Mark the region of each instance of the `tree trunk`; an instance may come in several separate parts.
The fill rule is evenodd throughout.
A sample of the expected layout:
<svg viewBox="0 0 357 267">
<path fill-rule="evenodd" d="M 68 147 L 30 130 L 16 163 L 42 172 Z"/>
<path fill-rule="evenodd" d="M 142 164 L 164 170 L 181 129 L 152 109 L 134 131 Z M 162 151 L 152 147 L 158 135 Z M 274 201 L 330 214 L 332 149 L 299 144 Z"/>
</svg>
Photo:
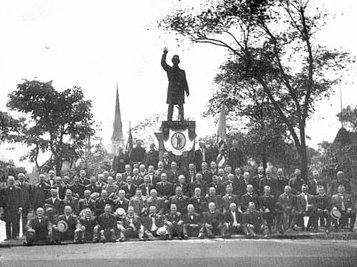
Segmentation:
<svg viewBox="0 0 357 267">
<path fill-rule="evenodd" d="M 61 174 L 62 164 L 62 160 L 59 158 L 55 158 L 55 171 L 57 176 L 60 176 Z"/>
<path fill-rule="evenodd" d="M 308 167 L 307 150 L 305 132 L 305 123 L 302 123 L 300 126 L 300 146 L 298 147 L 299 157 L 300 155 L 301 172 L 301 176 L 307 183 L 308 179 Z"/>
</svg>

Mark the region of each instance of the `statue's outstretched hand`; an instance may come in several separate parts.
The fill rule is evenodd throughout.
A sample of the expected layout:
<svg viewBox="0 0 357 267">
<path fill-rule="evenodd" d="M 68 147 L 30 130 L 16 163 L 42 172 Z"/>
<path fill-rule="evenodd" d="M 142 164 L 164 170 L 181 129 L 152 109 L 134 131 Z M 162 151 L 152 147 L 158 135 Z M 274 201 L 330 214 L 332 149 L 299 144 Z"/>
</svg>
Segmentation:
<svg viewBox="0 0 357 267">
<path fill-rule="evenodd" d="M 186 96 L 188 97 L 189 96 L 189 92 L 186 92 Z"/>
<path fill-rule="evenodd" d="M 163 53 L 167 54 L 168 52 L 168 47 L 164 47 L 163 49 Z"/>
</svg>

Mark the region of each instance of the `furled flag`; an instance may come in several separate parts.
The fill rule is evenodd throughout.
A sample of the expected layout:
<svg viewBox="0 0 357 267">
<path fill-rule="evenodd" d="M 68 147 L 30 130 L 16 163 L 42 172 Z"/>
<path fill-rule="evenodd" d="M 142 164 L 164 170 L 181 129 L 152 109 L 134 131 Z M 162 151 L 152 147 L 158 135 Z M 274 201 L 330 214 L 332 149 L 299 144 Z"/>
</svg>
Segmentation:
<svg viewBox="0 0 357 267">
<path fill-rule="evenodd" d="M 217 157 L 216 162 L 219 168 L 224 168 L 228 162 L 228 150 L 226 142 L 226 113 L 225 106 L 223 103 L 222 106 L 218 123 L 217 136 L 217 140 L 219 151 L 219 153 Z"/>
<path fill-rule="evenodd" d="M 222 102 L 222 106 L 218 123 L 217 136 L 217 143 L 218 143 L 222 140 L 226 140 L 226 111 L 225 106 Z"/>
<path fill-rule="evenodd" d="M 131 128 L 131 124 L 129 121 L 129 134 L 126 146 L 126 148 L 129 158 L 133 149 L 133 138 Z"/>
</svg>

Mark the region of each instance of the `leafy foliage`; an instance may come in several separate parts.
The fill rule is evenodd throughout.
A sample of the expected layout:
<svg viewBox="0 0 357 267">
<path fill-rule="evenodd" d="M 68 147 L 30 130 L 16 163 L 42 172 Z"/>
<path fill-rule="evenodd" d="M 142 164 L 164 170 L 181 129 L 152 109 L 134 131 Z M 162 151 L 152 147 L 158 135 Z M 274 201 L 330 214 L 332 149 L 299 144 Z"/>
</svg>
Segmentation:
<svg viewBox="0 0 357 267">
<path fill-rule="evenodd" d="M 229 95 L 237 96 L 242 104 L 251 97 L 242 92 L 247 92 L 251 86 L 258 84 L 264 94 L 269 100 L 279 119 L 285 126 L 294 142 L 300 157 L 303 175 L 307 175 L 307 151 L 305 131 L 307 119 L 313 114 L 316 101 L 329 97 L 335 85 L 340 82 L 340 72 L 345 69 L 348 64 L 355 61 L 347 53 L 329 49 L 322 45 L 315 43 L 315 35 L 327 23 L 328 15 L 318 8 L 314 9 L 310 8 L 307 0 L 231 0 L 221 1 L 209 1 L 202 11 L 186 10 L 179 10 L 163 19 L 159 24 L 163 28 L 172 31 L 197 43 L 205 43 L 225 48 L 230 52 L 230 58 L 227 64 L 222 67 L 223 71 L 229 69 L 231 77 L 230 86 L 223 87 Z"/>
<path fill-rule="evenodd" d="M 12 134 L 18 130 L 19 126 L 19 120 L 15 119 L 6 112 L 4 112 L 0 111 L 0 142 L 4 142 L 5 140 L 10 141 L 11 141 Z"/>
<path fill-rule="evenodd" d="M 343 108 L 341 112 L 337 114 L 337 116 L 342 123 L 350 129 L 355 132 L 357 132 L 357 107 L 354 107 L 348 106 L 344 108 Z"/>
<path fill-rule="evenodd" d="M 92 105 L 90 100 L 85 100 L 83 93 L 81 88 L 76 86 L 71 89 L 67 89 L 61 92 L 54 89 L 52 85 L 52 81 L 48 82 L 32 81 L 25 80 L 23 83 L 18 85 L 16 90 L 9 94 L 9 99 L 7 106 L 11 109 L 26 114 L 27 118 L 21 121 L 20 130 L 20 134 L 14 139 L 32 148 L 23 158 L 35 162 L 37 167 L 46 169 L 55 167 L 58 174 L 61 170 L 63 162 L 69 162 L 71 163 L 81 156 L 83 148 L 87 139 L 94 134 L 93 123 L 93 116 L 91 112 Z M 49 153 L 49 158 L 44 164 L 40 165 L 38 159 L 40 153 Z"/>
</svg>

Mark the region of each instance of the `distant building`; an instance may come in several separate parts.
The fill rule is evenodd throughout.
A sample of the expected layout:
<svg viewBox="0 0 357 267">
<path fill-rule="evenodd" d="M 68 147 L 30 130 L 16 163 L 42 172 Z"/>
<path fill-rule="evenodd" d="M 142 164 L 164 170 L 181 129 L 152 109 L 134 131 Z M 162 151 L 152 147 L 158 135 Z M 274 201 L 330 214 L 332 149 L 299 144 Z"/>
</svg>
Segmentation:
<svg viewBox="0 0 357 267">
<path fill-rule="evenodd" d="M 121 114 L 120 109 L 119 95 L 118 90 L 118 85 L 117 87 L 116 96 L 115 113 L 113 127 L 113 134 L 111 138 L 111 153 L 115 154 L 117 153 L 120 146 L 124 147 L 124 140 L 122 128 Z"/>
</svg>

